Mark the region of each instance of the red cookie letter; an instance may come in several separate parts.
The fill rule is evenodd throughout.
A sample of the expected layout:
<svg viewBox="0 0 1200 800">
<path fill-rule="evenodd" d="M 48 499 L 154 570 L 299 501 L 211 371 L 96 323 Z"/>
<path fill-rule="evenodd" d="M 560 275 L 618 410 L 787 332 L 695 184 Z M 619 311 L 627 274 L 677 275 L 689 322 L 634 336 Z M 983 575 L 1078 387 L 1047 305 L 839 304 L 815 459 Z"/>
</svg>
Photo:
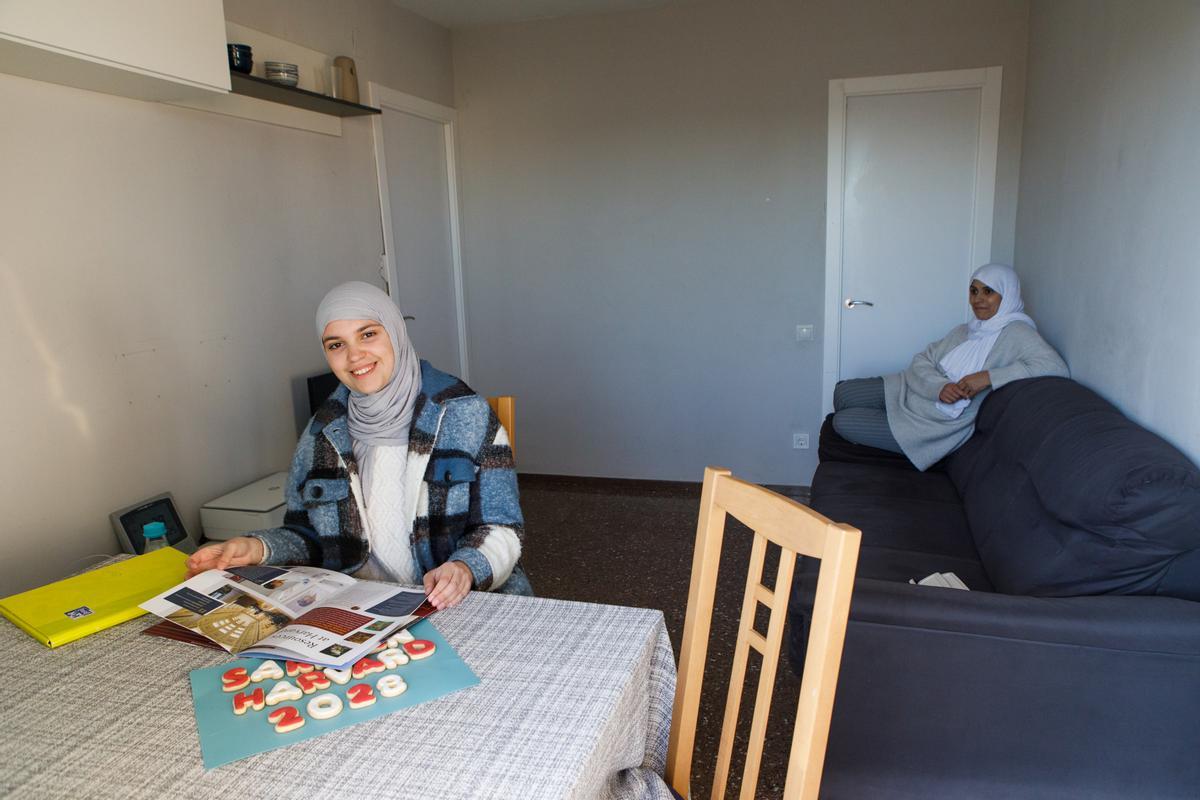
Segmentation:
<svg viewBox="0 0 1200 800">
<path fill-rule="evenodd" d="M 268 721 L 274 725 L 277 733 L 286 733 L 297 729 L 305 724 L 305 720 L 296 707 L 290 706 L 282 706 L 269 713 L 268 717 Z"/>
<path fill-rule="evenodd" d="M 252 692 L 244 692 L 234 695 L 233 700 L 233 709 L 235 714 L 242 715 L 248 708 L 252 708 L 257 711 L 263 709 L 265 705 L 265 697 L 263 688 L 260 686 L 255 688 Z"/>
<path fill-rule="evenodd" d="M 325 689 L 330 687 L 330 679 L 322 672 L 312 672 L 299 675 L 296 679 L 296 683 L 305 694 L 311 694 L 320 689 Z"/>
<path fill-rule="evenodd" d="M 245 667 L 237 667 L 224 672 L 221 677 L 223 691 L 228 692 L 232 692 L 239 691 L 247 686 L 250 681 L 249 675 Z"/>
<path fill-rule="evenodd" d="M 351 709 L 363 708 L 372 704 L 377 700 L 370 685 L 364 683 L 350 686 L 347 691 L 347 695 Z"/>
<path fill-rule="evenodd" d="M 405 651 L 412 659 L 417 660 L 432 656 L 436 649 L 436 645 L 431 641 L 423 639 L 415 639 L 412 641 L 404 643 L 403 647 Z"/>
<path fill-rule="evenodd" d="M 360 679 L 366 675 L 376 672 L 380 672 L 388 669 L 384 664 L 374 658 L 364 657 L 353 665 L 352 674 L 354 679 Z"/>
</svg>

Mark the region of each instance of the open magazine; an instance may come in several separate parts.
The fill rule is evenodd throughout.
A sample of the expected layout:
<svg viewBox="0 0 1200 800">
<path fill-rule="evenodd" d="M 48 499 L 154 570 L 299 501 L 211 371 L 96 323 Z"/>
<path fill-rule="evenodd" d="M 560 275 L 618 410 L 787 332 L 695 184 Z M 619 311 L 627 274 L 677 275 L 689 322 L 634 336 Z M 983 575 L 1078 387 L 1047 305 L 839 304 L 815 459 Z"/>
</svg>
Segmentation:
<svg viewBox="0 0 1200 800">
<path fill-rule="evenodd" d="M 203 572 L 141 604 L 141 608 L 207 638 L 227 651 L 242 656 L 302 661 L 324 667 L 343 668 L 372 651 L 379 642 L 434 612 L 423 590 L 355 579 L 342 573 L 313 567 L 244 566 Z"/>
</svg>

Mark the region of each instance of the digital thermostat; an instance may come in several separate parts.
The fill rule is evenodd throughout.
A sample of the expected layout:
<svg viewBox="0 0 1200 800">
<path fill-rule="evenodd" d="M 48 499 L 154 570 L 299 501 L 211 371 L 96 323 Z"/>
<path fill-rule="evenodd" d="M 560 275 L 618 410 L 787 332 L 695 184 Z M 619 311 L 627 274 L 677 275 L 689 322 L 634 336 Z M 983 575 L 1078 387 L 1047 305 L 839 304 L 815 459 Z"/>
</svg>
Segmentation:
<svg viewBox="0 0 1200 800">
<path fill-rule="evenodd" d="M 124 551 L 137 555 L 143 554 L 145 547 L 145 541 L 142 535 L 143 525 L 152 522 L 162 522 L 166 528 L 166 537 L 168 544 L 183 552 L 192 553 L 196 548 L 196 543 L 188 534 L 179 516 L 170 493 L 164 493 L 111 513 L 110 518 L 114 531 Z"/>
</svg>

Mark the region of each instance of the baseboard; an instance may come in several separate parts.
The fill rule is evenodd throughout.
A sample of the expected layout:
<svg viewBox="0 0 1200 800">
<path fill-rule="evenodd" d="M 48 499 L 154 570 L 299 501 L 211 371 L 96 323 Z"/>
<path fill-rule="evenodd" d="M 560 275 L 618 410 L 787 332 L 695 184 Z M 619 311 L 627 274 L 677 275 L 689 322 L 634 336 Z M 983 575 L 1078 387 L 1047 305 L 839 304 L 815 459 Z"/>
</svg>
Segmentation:
<svg viewBox="0 0 1200 800">
<path fill-rule="evenodd" d="M 600 494 L 619 494 L 645 496 L 700 497 L 702 484 L 698 482 L 576 476 L 520 472 L 518 478 L 520 487 L 549 491 L 567 491 Z M 768 489 L 800 502 L 808 504 L 810 486 L 766 485 Z"/>
<path fill-rule="evenodd" d="M 601 494 L 618 494 L 672 496 L 700 496 L 701 483 L 697 482 L 650 480 L 621 478 L 577 476 L 520 472 L 518 476 L 519 484 L 522 488 L 533 488 L 552 491 L 566 491 Z"/>
</svg>

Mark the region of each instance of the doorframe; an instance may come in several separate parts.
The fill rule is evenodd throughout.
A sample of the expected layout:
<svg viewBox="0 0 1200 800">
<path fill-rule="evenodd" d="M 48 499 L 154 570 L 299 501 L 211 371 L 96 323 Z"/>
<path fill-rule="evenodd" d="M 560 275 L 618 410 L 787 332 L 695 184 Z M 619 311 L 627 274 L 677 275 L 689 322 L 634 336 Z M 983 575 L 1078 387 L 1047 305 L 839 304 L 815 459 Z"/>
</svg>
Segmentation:
<svg viewBox="0 0 1200 800">
<path fill-rule="evenodd" d="M 842 231 L 844 223 L 844 203 L 843 188 L 845 165 L 846 107 L 849 97 L 974 88 L 980 89 L 979 144 L 976 166 L 975 195 L 972 212 L 971 262 L 964 278 L 968 279 L 975 269 L 991 260 L 1002 75 L 1002 66 L 982 68 L 833 80 L 829 84 L 829 118 L 827 172 L 824 341 L 822 395 L 824 414 L 832 411 L 833 389 L 840 376 L 840 332 L 842 293 Z"/>
<path fill-rule="evenodd" d="M 449 215 L 451 266 L 458 334 L 459 366 L 457 374 L 464 382 L 469 382 L 469 361 L 462 256 L 457 160 L 457 113 L 455 109 L 395 90 L 374 82 L 367 82 L 368 103 L 375 107 L 407 114 L 439 123 L 443 126 L 446 164 Z M 372 117 L 372 127 L 380 204 L 380 214 L 383 242 L 382 260 L 387 276 L 389 294 L 395 300 L 398 275 L 395 259 L 383 131 L 383 114 Z"/>
</svg>

